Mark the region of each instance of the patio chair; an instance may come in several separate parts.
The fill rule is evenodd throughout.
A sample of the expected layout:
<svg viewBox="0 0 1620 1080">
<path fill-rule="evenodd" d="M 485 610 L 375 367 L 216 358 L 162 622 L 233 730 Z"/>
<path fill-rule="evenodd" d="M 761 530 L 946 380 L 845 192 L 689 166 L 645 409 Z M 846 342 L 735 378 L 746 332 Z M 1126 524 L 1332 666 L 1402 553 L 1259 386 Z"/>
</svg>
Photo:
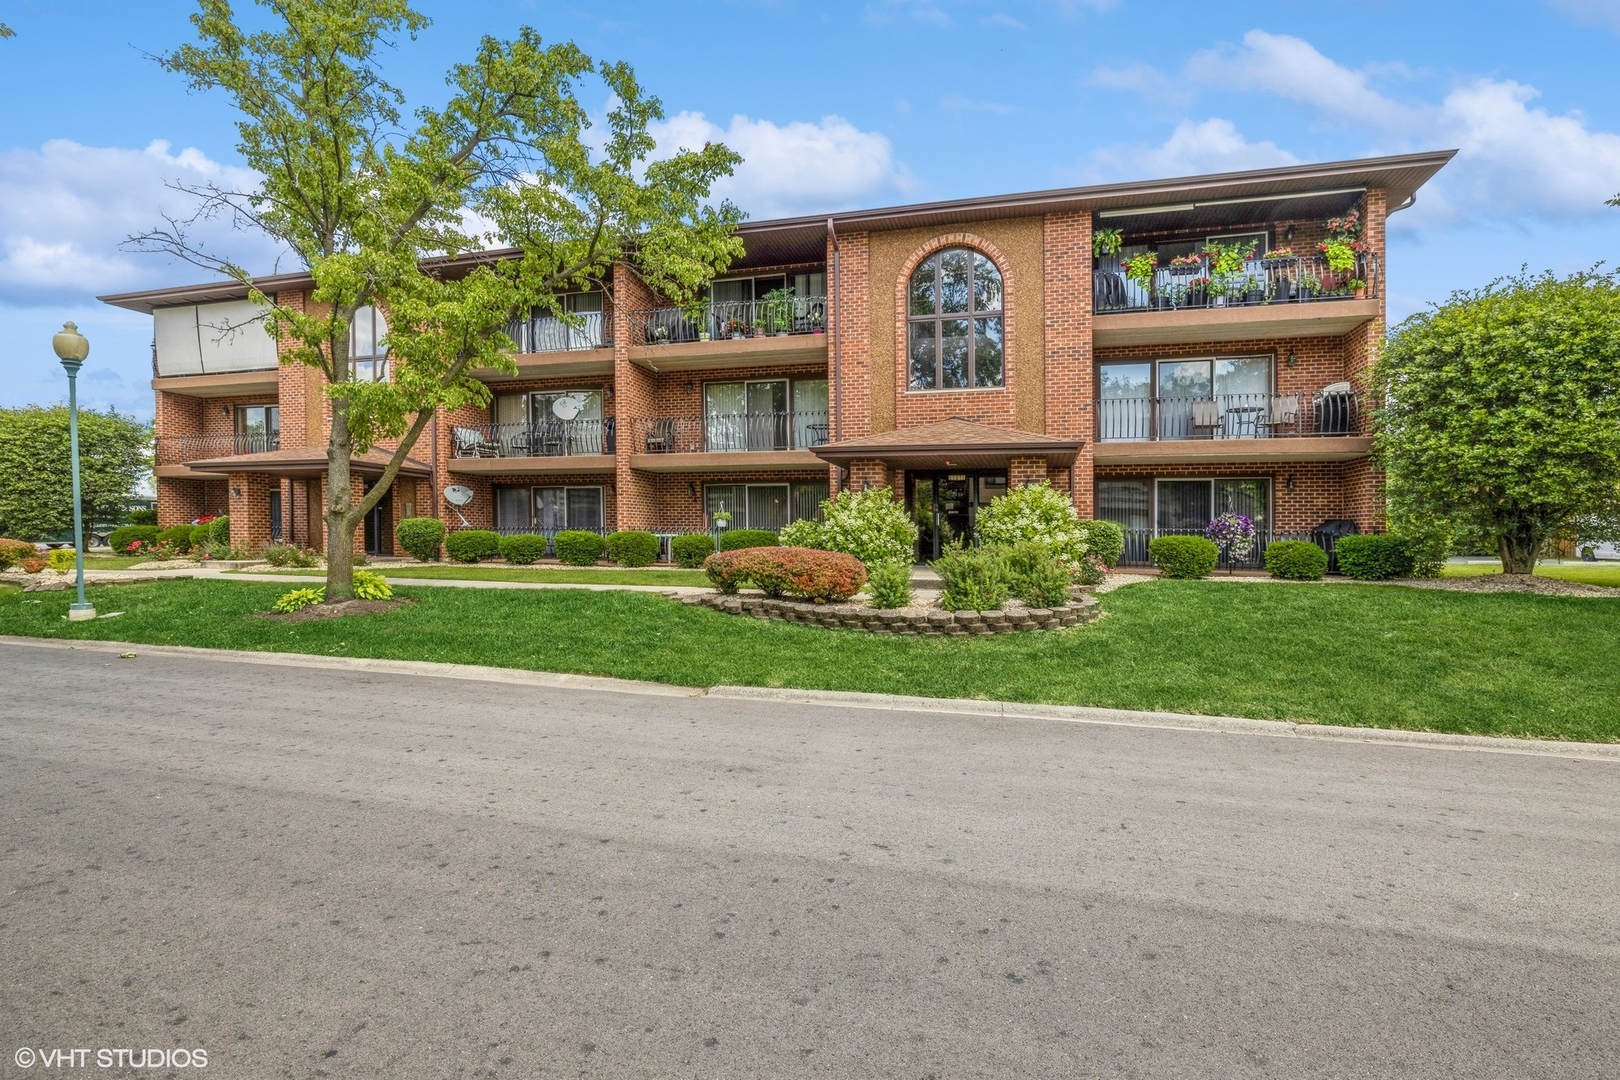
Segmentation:
<svg viewBox="0 0 1620 1080">
<path fill-rule="evenodd" d="M 668 453 L 674 449 L 674 421 L 670 418 L 660 418 L 649 421 L 646 431 L 645 444 L 647 453 Z"/>
<path fill-rule="evenodd" d="M 463 458 L 472 457 L 476 458 L 495 457 L 499 455 L 499 447 L 484 437 L 483 433 L 476 429 L 458 426 L 452 429 L 454 445 L 453 456 Z"/>
<path fill-rule="evenodd" d="M 1191 418 L 1190 427 L 1194 438 L 1213 438 L 1216 432 L 1222 428 L 1223 420 L 1218 403 L 1211 399 L 1202 399 L 1191 402 Z"/>
<path fill-rule="evenodd" d="M 804 425 L 808 438 L 808 447 L 814 447 L 825 445 L 829 439 L 830 425 L 824 423 Z"/>
<path fill-rule="evenodd" d="M 535 426 L 530 435 L 531 453 L 537 456 L 562 456 L 568 453 L 567 439 L 563 423 L 556 421 L 545 421 Z"/>
<path fill-rule="evenodd" d="M 1297 426 L 1301 405 L 1301 397 L 1297 394 L 1277 394 L 1271 396 L 1267 414 L 1260 417 L 1255 421 L 1257 433 L 1263 437 Z"/>
</svg>

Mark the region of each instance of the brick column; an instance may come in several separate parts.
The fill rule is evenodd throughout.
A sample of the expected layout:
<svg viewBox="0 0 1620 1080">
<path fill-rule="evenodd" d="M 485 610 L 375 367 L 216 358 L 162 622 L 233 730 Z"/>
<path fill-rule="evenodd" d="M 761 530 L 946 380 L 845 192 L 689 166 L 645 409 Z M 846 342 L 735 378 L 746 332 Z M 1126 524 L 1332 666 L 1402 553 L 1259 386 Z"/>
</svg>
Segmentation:
<svg viewBox="0 0 1620 1080">
<path fill-rule="evenodd" d="M 629 458 L 637 448 L 642 421 L 657 416 L 656 383 L 653 373 L 630 360 L 629 355 L 633 342 L 633 312 L 654 308 L 658 300 L 640 277 L 627 264 L 615 264 L 613 280 L 615 305 L 613 311 L 616 451 L 615 486 L 615 519 L 620 529 L 655 529 L 659 527 L 656 477 L 632 470 Z"/>
<path fill-rule="evenodd" d="M 1045 433 L 1084 441 L 1074 470 L 1075 482 L 1071 497 L 1081 519 L 1090 519 L 1094 514 L 1093 454 L 1092 445 L 1095 435 L 1094 373 L 1092 339 L 1092 224 L 1090 212 L 1066 212 L 1046 215 L 1044 233 L 1045 313 Z"/>
<path fill-rule="evenodd" d="M 271 544 L 270 530 L 269 497 L 272 488 L 280 482 L 268 474 L 253 472 L 235 472 L 228 475 L 230 538 L 231 545 L 259 552 Z"/>
<path fill-rule="evenodd" d="M 850 466 L 850 489 L 857 492 L 869 487 L 874 488 L 885 487 L 889 485 L 888 471 L 885 463 L 879 459 L 855 459 Z"/>
<path fill-rule="evenodd" d="M 1010 490 L 1032 483 L 1048 480 L 1046 460 L 1041 457 L 1013 457 L 1009 464 L 1008 486 Z"/>
</svg>

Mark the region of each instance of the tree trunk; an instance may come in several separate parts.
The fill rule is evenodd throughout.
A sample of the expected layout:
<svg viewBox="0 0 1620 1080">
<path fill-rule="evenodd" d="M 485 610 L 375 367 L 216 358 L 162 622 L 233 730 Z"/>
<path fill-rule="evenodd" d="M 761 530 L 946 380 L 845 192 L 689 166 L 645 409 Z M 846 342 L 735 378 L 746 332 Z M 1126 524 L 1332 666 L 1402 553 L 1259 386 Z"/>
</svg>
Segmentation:
<svg viewBox="0 0 1620 1080">
<path fill-rule="evenodd" d="M 1539 540 L 1538 531 L 1533 523 L 1520 520 L 1511 523 L 1498 536 L 1498 546 L 1504 574 L 1529 575 L 1534 571 Z"/>
<path fill-rule="evenodd" d="M 342 398 L 334 398 L 332 426 L 328 447 L 328 490 L 325 516 L 328 566 L 325 601 L 333 604 L 352 597 L 354 560 L 353 537 L 360 515 L 354 513 L 351 485 L 352 438 L 347 426 L 346 403 Z"/>
</svg>

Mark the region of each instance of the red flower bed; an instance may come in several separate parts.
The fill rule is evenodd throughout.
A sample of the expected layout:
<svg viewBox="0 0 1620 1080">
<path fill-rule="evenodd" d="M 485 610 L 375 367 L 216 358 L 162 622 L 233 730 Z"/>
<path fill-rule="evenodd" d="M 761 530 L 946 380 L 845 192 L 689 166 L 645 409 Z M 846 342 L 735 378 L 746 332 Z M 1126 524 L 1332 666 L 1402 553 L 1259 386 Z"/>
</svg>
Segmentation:
<svg viewBox="0 0 1620 1080">
<path fill-rule="evenodd" d="M 753 584 L 771 598 L 789 597 L 819 602 L 848 600 L 866 583 L 866 570 L 859 560 L 847 554 L 803 548 L 743 548 L 742 549 L 710 555 L 703 565 L 709 577 L 722 592 L 734 593 L 744 584 Z"/>
</svg>

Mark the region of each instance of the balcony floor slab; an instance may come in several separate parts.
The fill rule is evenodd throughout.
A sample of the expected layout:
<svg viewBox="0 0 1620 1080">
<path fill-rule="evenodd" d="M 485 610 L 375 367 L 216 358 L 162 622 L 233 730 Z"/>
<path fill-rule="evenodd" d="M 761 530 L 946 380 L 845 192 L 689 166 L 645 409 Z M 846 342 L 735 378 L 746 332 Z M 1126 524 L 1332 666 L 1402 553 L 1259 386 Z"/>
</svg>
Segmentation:
<svg viewBox="0 0 1620 1080">
<path fill-rule="evenodd" d="M 630 464 L 633 469 L 654 473 L 719 472 L 746 472 L 790 469 L 826 472 L 826 463 L 808 450 L 713 452 L 631 454 Z"/>
<path fill-rule="evenodd" d="M 610 454 L 579 454 L 575 455 L 486 457 L 453 457 L 448 460 L 448 472 L 470 475 L 578 474 L 583 475 L 612 474 L 617 466 L 615 456 Z"/>
<path fill-rule="evenodd" d="M 1218 463 L 1248 464 L 1272 462 L 1340 462 L 1357 460 L 1370 456 L 1373 439 L 1369 436 L 1336 436 L 1298 437 L 1279 436 L 1265 439 L 1205 439 L 1099 442 L 1094 444 L 1093 459 L 1097 466 L 1121 466 L 1167 464 Z"/>
<path fill-rule="evenodd" d="M 260 394 L 276 395 L 279 387 L 279 369 L 269 369 L 209 374 L 162 376 L 150 380 L 153 390 L 185 396 L 204 398 L 230 397 Z"/>
<path fill-rule="evenodd" d="M 816 362 L 825 363 L 827 359 L 827 334 L 799 334 L 780 337 L 768 337 L 733 340 L 728 339 L 638 346 L 629 349 L 630 361 L 655 372 L 669 371 L 676 372 L 729 368 L 757 367 Z"/>
<path fill-rule="evenodd" d="M 1213 308 L 1197 308 L 1168 311 L 1098 312 L 1093 321 L 1093 340 L 1096 347 L 1195 343 L 1252 340 L 1262 338 L 1339 337 L 1380 315 L 1379 300 L 1343 299 Z"/>
</svg>

